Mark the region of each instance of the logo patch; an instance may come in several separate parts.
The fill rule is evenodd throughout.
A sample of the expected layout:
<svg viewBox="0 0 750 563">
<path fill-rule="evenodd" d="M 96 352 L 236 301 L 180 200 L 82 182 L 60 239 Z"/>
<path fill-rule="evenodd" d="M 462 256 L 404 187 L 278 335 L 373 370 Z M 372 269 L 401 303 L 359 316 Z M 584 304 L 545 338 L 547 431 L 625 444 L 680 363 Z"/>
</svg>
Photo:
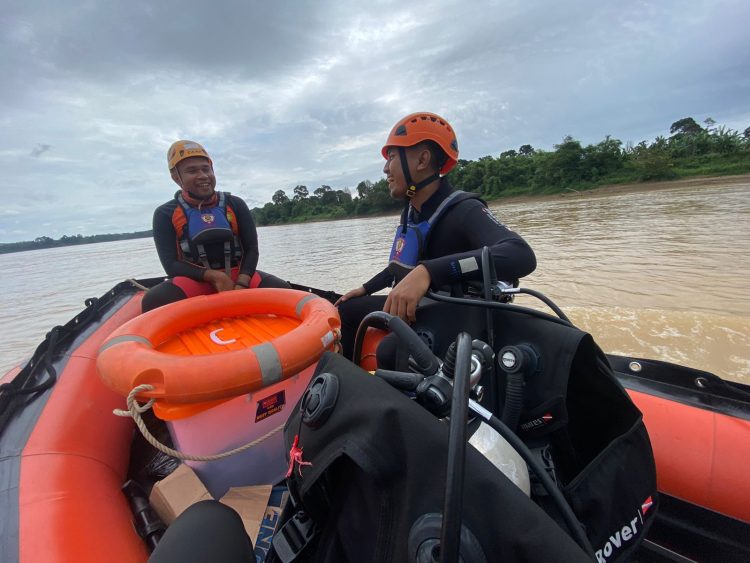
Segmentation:
<svg viewBox="0 0 750 563">
<path fill-rule="evenodd" d="M 553 421 L 554 417 L 551 413 L 547 413 L 542 416 L 531 420 L 520 425 L 521 430 L 528 430 L 542 426 L 546 425 Z"/>
<path fill-rule="evenodd" d="M 597 563 L 607 563 L 612 556 L 617 554 L 623 549 L 628 548 L 629 542 L 638 537 L 644 526 L 644 517 L 646 513 L 653 505 L 653 500 L 650 495 L 642 504 L 640 510 L 636 509 L 636 516 L 614 531 L 605 542 L 601 549 L 595 550 L 595 555 Z"/>
<path fill-rule="evenodd" d="M 215 218 L 216 217 L 212 214 L 204 214 L 200 216 L 204 223 L 210 224 L 214 222 Z"/>
<path fill-rule="evenodd" d="M 276 393 L 258 401 L 256 413 L 255 422 L 258 422 L 267 418 L 281 411 L 285 403 L 285 391 L 282 390 Z"/>
<path fill-rule="evenodd" d="M 648 510 L 652 507 L 653 503 L 652 497 L 650 495 L 644 502 L 641 507 L 642 516 L 643 515 L 645 515 Z"/>
</svg>

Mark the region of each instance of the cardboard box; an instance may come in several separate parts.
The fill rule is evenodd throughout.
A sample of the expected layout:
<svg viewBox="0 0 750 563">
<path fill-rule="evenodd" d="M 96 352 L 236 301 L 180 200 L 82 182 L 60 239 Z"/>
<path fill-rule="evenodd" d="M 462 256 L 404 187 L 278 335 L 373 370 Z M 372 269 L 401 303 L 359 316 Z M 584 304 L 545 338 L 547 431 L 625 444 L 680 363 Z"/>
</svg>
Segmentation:
<svg viewBox="0 0 750 563">
<path fill-rule="evenodd" d="M 269 543 L 286 497 L 286 487 L 274 487 L 270 485 L 256 485 L 252 486 L 231 488 L 219 501 L 232 508 L 239 514 L 248 535 L 253 541 L 253 545 Z M 186 509 L 191 505 L 202 500 L 212 499 L 211 495 L 194 471 L 187 465 L 183 463 L 171 474 L 154 485 L 149 499 L 152 506 L 163 521 L 169 525 Z"/>
<path fill-rule="evenodd" d="M 272 488 L 272 485 L 254 485 L 256 486 L 238 487 L 230 488 L 228 492 L 220 499 L 220 502 L 234 509 L 240 516 L 248 536 L 253 540 L 254 546 L 265 514 Z"/>
<path fill-rule="evenodd" d="M 213 498 L 193 470 L 184 464 L 180 464 L 176 470 L 153 486 L 149 499 L 150 503 L 165 524 L 170 525 L 180 513 L 191 505 L 199 501 Z"/>
</svg>

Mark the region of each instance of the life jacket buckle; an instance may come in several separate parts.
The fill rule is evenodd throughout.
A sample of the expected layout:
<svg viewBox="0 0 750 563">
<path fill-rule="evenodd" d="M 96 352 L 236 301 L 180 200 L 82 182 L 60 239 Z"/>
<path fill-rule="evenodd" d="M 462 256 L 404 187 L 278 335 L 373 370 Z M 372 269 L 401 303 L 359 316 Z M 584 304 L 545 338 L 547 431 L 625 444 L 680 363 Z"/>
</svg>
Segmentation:
<svg viewBox="0 0 750 563">
<path fill-rule="evenodd" d="M 272 544 L 277 556 L 282 563 L 290 563 L 297 559 L 304 550 L 317 535 L 317 530 L 313 521 L 304 511 L 298 510 L 277 532 L 273 537 Z"/>
</svg>

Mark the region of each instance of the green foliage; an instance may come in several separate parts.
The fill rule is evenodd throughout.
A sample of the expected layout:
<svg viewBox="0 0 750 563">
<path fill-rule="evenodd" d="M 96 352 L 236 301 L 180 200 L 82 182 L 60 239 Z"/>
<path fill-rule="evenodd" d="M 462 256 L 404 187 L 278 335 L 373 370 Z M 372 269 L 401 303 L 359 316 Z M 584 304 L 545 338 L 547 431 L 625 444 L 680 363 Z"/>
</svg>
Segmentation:
<svg viewBox="0 0 750 563">
<path fill-rule="evenodd" d="M 94 235 L 90 236 L 74 235 L 63 235 L 60 239 L 56 240 L 46 236 L 37 237 L 34 241 L 25 241 L 13 243 L 0 243 L 0 254 L 58 247 L 63 246 L 78 245 L 119 240 L 125 240 L 141 238 L 147 238 L 152 236 L 152 230 L 127 233 Z"/>
<path fill-rule="evenodd" d="M 261 208 L 254 208 L 252 212 L 256 222 L 259 226 L 302 222 L 316 220 L 338 219 L 352 216 L 369 214 L 373 205 L 378 205 L 383 198 L 382 190 L 387 199 L 391 201 L 387 189 L 387 184 L 383 181 L 382 185 L 369 182 L 362 182 L 358 188 L 358 193 L 362 194 L 355 204 L 349 189 L 335 190 L 326 185 L 320 186 L 310 195 L 306 186 L 295 186 L 294 191 L 294 197 L 290 201 L 282 189 L 275 192 L 271 202 L 267 203 Z M 369 206 L 362 206 L 362 213 L 358 210 L 363 201 L 367 201 Z"/>
<path fill-rule="evenodd" d="M 696 134 L 704 130 L 692 117 L 687 117 L 674 122 L 670 127 L 670 133 L 674 135 L 689 135 Z"/>
<path fill-rule="evenodd" d="M 272 197 L 272 202 L 276 205 L 282 205 L 290 201 L 286 194 L 283 190 L 277 190 Z"/>
</svg>

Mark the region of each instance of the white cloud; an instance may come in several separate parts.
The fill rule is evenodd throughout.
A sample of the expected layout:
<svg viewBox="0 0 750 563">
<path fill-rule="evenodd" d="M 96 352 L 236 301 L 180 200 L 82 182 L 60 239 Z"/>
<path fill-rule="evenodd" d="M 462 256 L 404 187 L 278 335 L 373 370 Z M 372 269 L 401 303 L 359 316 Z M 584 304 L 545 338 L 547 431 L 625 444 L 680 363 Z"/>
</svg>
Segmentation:
<svg viewBox="0 0 750 563">
<path fill-rule="evenodd" d="M 49 0 L 32 3 L 13 0 L 0 19 L 0 70 L 5 80 L 0 95 L 0 165 L 6 173 L 6 214 L 0 216 L 0 238 L 3 242 L 47 236 L 141 230 L 150 227 L 152 209 L 176 191 L 166 171 L 165 152 L 177 137 L 202 141 L 214 158 L 220 188 L 242 195 L 252 206 L 265 204 L 277 188 L 290 192 L 295 185 L 344 187 L 381 177 L 380 146 L 394 121 L 410 111 L 425 110 L 443 114 L 457 127 L 462 156 L 472 159 L 527 144 L 548 149 L 569 133 L 585 143 L 600 141 L 607 134 L 632 142 L 666 133 L 670 123 L 690 114 L 700 121 L 709 116 L 741 131 L 749 125 L 750 59 L 744 22 L 750 18 L 750 5 L 740 0 L 647 2 L 609 4 L 588 0 L 575 3 L 502 1 L 401 3 L 396 1 L 295 3 L 203 2 L 167 0 L 155 4 L 82 2 L 75 8 Z M 34 203 L 35 219 L 10 226 L 7 210 L 22 214 L 25 205 L 7 193 L 10 188 Z"/>
</svg>

